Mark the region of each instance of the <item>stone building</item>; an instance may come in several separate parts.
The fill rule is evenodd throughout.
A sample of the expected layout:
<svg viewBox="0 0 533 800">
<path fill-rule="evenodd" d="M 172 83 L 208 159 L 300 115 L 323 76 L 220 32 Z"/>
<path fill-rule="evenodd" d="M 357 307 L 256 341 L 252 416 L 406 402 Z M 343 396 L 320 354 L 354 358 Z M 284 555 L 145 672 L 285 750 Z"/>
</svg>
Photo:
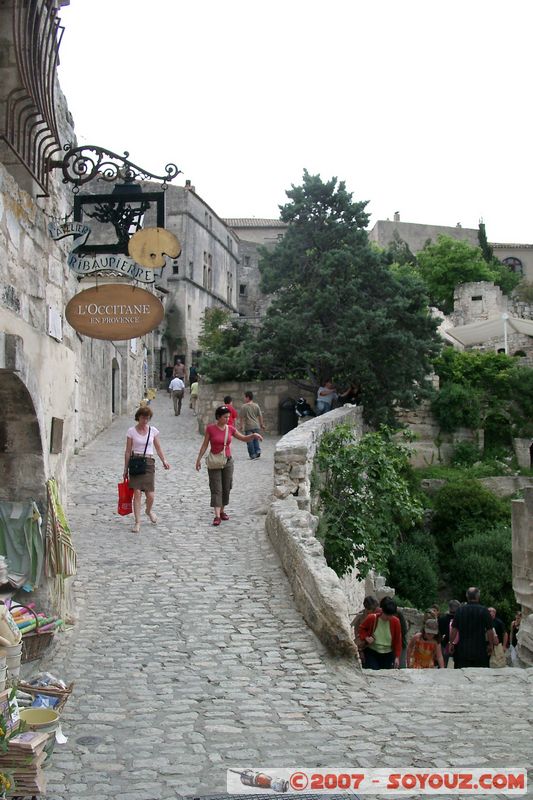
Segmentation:
<svg viewBox="0 0 533 800">
<path fill-rule="evenodd" d="M 464 228 L 458 223 L 456 227 L 404 222 L 400 221 L 400 215 L 396 211 L 393 220 L 378 220 L 369 232 L 369 239 L 385 249 L 393 241 L 396 234 L 406 243 L 414 255 L 423 249 L 428 240 L 435 242 L 440 235 L 467 242 L 473 246 L 479 246 L 478 229 Z M 502 263 L 507 264 L 510 270 L 524 276 L 529 281 L 533 281 L 533 244 L 517 244 L 491 243 L 495 255 Z"/>
<path fill-rule="evenodd" d="M 265 312 L 269 303 L 269 298 L 260 291 L 259 246 L 274 247 L 283 237 L 288 225 L 280 220 L 270 219 L 242 218 L 224 219 L 226 223 L 238 238 L 239 242 L 239 260 L 240 258 L 238 287 L 239 299 L 239 314 L 252 324 L 257 323 Z"/>
<path fill-rule="evenodd" d="M 55 475 L 63 498 L 67 490 L 67 459 L 111 422 L 113 414 L 131 410 L 143 396 L 147 348 L 145 340 L 116 343 L 97 340 L 79 335 L 64 319 L 64 308 L 71 297 L 83 288 L 66 264 L 72 240 L 52 241 L 47 229 L 51 220 L 61 220 L 72 212 L 72 190 L 62 183 L 61 171 L 50 171 L 50 158 L 63 156 L 63 144 L 75 141 L 73 122 L 57 81 L 56 67 L 62 30 L 58 14 L 65 1 L 37 0 L 29 3 L 7 0 L 0 4 L 0 257 L 0 401 L 3 410 L 0 428 L 0 500 L 45 500 L 45 482 Z"/>
<path fill-rule="evenodd" d="M 160 330 L 161 335 L 158 352 L 158 363 L 159 377 L 163 378 L 163 370 L 166 363 L 173 363 L 178 356 L 188 364 L 194 363 L 198 356 L 202 317 L 205 310 L 214 306 L 223 307 L 235 315 L 239 314 L 238 297 L 239 245 L 237 237 L 197 193 L 188 180 L 184 187 L 169 186 L 166 192 L 166 226 L 180 241 L 182 248 L 179 258 L 174 261 L 170 269 L 166 267 L 157 285 L 166 295 L 165 320 Z"/>
</svg>

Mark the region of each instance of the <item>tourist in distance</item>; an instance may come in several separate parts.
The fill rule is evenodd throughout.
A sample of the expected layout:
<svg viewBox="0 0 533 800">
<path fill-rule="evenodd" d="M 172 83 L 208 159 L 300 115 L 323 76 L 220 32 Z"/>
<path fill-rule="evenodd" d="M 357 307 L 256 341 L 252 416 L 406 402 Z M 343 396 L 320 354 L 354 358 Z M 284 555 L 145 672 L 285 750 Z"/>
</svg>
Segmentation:
<svg viewBox="0 0 533 800">
<path fill-rule="evenodd" d="M 364 598 L 363 603 L 363 609 L 355 615 L 351 623 L 355 643 L 358 648 L 361 661 L 361 663 L 364 663 L 364 650 L 367 643 L 359 638 L 359 629 L 361 624 L 370 613 L 375 613 L 379 606 L 379 603 L 376 597 L 369 595 Z"/>
<path fill-rule="evenodd" d="M 522 612 L 519 610 L 517 610 L 515 617 L 511 624 L 509 638 L 509 646 L 511 659 L 511 663 L 515 665 L 517 658 L 517 636 L 519 631 L 522 618 Z"/>
<path fill-rule="evenodd" d="M 237 428 L 238 413 L 232 404 L 232 398 L 229 394 L 224 397 L 223 403 L 228 409 L 230 412 L 230 419 L 229 424 Z"/>
<path fill-rule="evenodd" d="M 440 614 L 438 618 L 439 634 L 439 639 L 443 655 L 445 666 L 447 666 L 450 656 L 449 646 L 450 638 L 451 624 L 457 610 L 461 605 L 458 600 L 450 600 L 448 603 L 448 612 L 445 614 Z"/>
<path fill-rule="evenodd" d="M 422 631 L 417 633 L 410 639 L 407 650 L 407 664 L 409 668 L 418 669 L 422 669 L 435 668 L 436 663 L 442 670 L 444 667 L 444 661 L 441 646 L 439 642 L 439 629 L 437 620 L 433 618 L 426 620 Z"/>
<path fill-rule="evenodd" d="M 182 403 L 184 395 L 185 385 L 182 378 L 174 377 L 169 384 L 169 388 L 171 392 L 173 403 L 174 409 L 174 413 L 176 416 L 181 414 Z"/>
<path fill-rule="evenodd" d="M 334 401 L 336 401 L 338 396 L 333 383 L 331 379 L 327 379 L 322 386 L 319 387 L 316 402 L 316 414 L 320 415 L 329 411 L 332 409 Z"/>
<path fill-rule="evenodd" d="M 244 394 L 244 403 L 240 410 L 240 417 L 239 422 L 241 431 L 247 436 L 253 434 L 265 429 L 261 408 L 253 399 L 253 391 L 246 391 Z M 253 436 L 248 440 L 248 452 L 250 459 L 254 460 L 260 457 L 261 451 L 259 444 L 263 437 L 255 438 Z"/>
<path fill-rule="evenodd" d="M 134 491 L 133 503 L 134 515 L 134 523 L 132 531 L 136 533 L 140 533 L 141 517 L 141 506 L 142 492 L 145 492 L 146 500 L 145 512 L 152 524 L 157 524 L 157 517 L 152 511 L 155 497 L 155 467 L 154 448 L 166 471 L 171 467 L 166 460 L 162 450 L 159 438 L 159 430 L 149 424 L 154 412 L 147 406 L 141 406 L 135 413 L 136 425 L 128 428 L 125 453 L 124 478 L 128 477 L 130 456 L 135 455 L 144 456 L 146 460 L 146 473 L 136 475 L 129 475 L 129 485 Z"/>
<path fill-rule="evenodd" d="M 467 603 L 458 608 L 452 621 L 450 632 L 450 654 L 454 656 L 454 668 L 489 667 L 489 659 L 493 649 L 494 640 L 492 619 L 487 608 L 480 604 L 480 590 L 476 587 L 470 587 L 466 593 Z M 456 638 L 457 632 L 459 636 L 458 642 Z"/>
<path fill-rule="evenodd" d="M 196 415 L 196 408 L 198 399 L 199 389 L 199 383 L 196 377 L 195 380 L 190 383 L 190 401 L 189 406 L 192 410 L 194 415 Z"/>
<path fill-rule="evenodd" d="M 397 609 L 396 601 L 390 597 L 386 597 L 381 600 L 380 607 L 375 613 L 371 613 L 364 619 L 359 628 L 359 638 L 366 643 L 364 668 L 374 670 L 399 668 L 402 645 L 402 639 L 400 621 L 396 615 Z"/>
<path fill-rule="evenodd" d="M 185 366 L 183 362 L 178 358 L 173 369 L 173 377 L 180 378 L 185 385 Z"/>
<path fill-rule="evenodd" d="M 255 439 L 262 441 L 262 436 L 256 432 L 244 436 L 229 423 L 230 417 L 229 409 L 225 406 L 219 406 L 215 412 L 215 423 L 209 424 L 206 428 L 204 438 L 198 454 L 195 467 L 198 472 L 201 468 L 201 460 L 209 445 L 210 451 L 207 462 L 207 466 L 211 496 L 211 505 L 214 510 L 213 526 L 219 526 L 221 521 L 230 519 L 225 510 L 229 501 L 234 469 L 234 464 L 231 454 L 231 441 L 233 437 L 247 443 Z M 223 453 L 225 457 L 225 464 L 211 468 L 208 461 L 211 455 L 215 456 Z"/>
<path fill-rule="evenodd" d="M 344 392 L 340 392 L 337 397 L 337 406 L 342 406 L 348 404 L 357 405 L 360 399 L 361 394 L 361 390 L 360 386 L 356 382 L 352 382 Z"/>
<path fill-rule="evenodd" d="M 505 653 L 508 643 L 508 636 L 503 621 L 498 618 L 496 609 L 493 607 L 489 607 L 488 610 L 491 616 L 493 624 L 493 634 L 494 638 L 493 647 L 493 651 L 490 657 L 489 664 L 491 668 L 502 668 L 506 666 L 506 657 Z"/>
</svg>

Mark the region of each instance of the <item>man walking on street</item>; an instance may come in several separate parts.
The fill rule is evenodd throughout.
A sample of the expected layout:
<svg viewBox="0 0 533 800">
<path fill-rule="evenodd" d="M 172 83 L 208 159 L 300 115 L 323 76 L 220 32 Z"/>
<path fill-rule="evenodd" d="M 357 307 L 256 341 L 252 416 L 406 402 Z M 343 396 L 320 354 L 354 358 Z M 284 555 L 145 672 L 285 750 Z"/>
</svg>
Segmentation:
<svg viewBox="0 0 533 800">
<path fill-rule="evenodd" d="M 253 392 L 247 391 L 244 395 L 244 404 L 240 411 L 240 428 L 246 436 L 253 433 L 259 433 L 260 430 L 264 430 L 263 416 L 259 405 L 253 401 Z M 254 438 L 247 444 L 250 459 L 256 459 L 260 457 L 261 453 L 258 439 Z"/>
<path fill-rule="evenodd" d="M 453 655 L 455 668 L 489 667 L 489 658 L 492 653 L 494 644 L 493 621 L 487 607 L 480 605 L 480 590 L 475 587 L 470 587 L 466 593 L 467 603 L 458 608 L 451 623 L 450 634 L 450 642 L 454 642 L 459 634 L 458 642 L 454 645 L 450 644 L 450 654 Z"/>
<path fill-rule="evenodd" d="M 175 377 L 170 381 L 169 388 L 171 392 L 174 408 L 174 415 L 180 415 L 181 411 L 182 402 L 184 395 L 185 384 L 181 378 Z"/>
</svg>

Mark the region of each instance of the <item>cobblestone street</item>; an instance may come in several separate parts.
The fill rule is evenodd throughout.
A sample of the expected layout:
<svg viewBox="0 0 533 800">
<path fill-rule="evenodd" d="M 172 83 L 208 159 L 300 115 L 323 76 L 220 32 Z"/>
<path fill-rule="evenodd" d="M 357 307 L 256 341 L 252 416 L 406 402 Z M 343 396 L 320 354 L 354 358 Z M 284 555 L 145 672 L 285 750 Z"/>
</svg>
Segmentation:
<svg viewBox="0 0 533 800">
<path fill-rule="evenodd" d="M 272 484 L 272 457 L 276 438 L 266 437 L 261 460 L 249 461 L 245 444 L 234 441 L 235 476 L 228 521 L 213 529 L 206 470 L 195 473 L 194 463 L 201 439 L 188 406 L 178 418 L 164 392 L 153 403 L 154 419 L 171 470 L 165 474 L 157 459 L 155 511 L 160 521 L 154 526 L 144 517 L 140 536 L 130 532 L 132 517 L 117 516 L 116 483 L 121 479 L 126 430 L 133 422 L 123 416 L 70 462 L 68 516 L 80 562 L 75 585 L 78 623 L 60 638 L 44 667 L 77 685 L 66 708 L 63 729 L 70 741 L 55 751 L 48 792 L 50 800 L 144 800 L 225 791 L 227 767 L 373 767 L 442 766 L 531 767 L 533 762 L 532 705 L 533 670 L 424 671 L 360 675 L 349 663 L 330 657 L 294 608 L 288 584 L 264 532 L 264 517 Z"/>
</svg>

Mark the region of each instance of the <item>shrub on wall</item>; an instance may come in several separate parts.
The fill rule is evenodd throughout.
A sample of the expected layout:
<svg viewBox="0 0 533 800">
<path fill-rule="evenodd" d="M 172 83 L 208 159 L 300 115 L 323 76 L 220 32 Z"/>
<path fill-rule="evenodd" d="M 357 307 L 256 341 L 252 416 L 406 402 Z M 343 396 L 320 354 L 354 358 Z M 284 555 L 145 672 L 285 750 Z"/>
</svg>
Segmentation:
<svg viewBox="0 0 533 800">
<path fill-rule="evenodd" d="M 510 524 L 510 504 L 492 493 L 475 480 L 464 480 L 459 482 L 451 482 L 442 487 L 434 499 L 434 512 L 431 523 L 431 528 L 443 558 L 447 561 L 452 557 L 454 543 L 479 531 L 483 531 L 500 524 Z"/>
<path fill-rule="evenodd" d="M 354 443 L 352 428 L 341 425 L 323 435 L 317 457 L 317 463 L 324 476 L 324 482 L 320 490 L 321 534 L 327 563 L 341 576 L 357 562 L 360 578 L 364 577 L 371 568 L 383 572 L 402 532 L 410 529 L 420 521 L 423 511 L 421 504 L 413 493 L 412 469 L 409 463 L 409 450 L 392 439 L 391 429 L 384 428 L 364 436 L 359 443 Z"/>
<path fill-rule="evenodd" d="M 395 589 L 397 594 L 406 599 L 412 606 L 423 610 L 435 602 L 437 595 L 439 575 L 437 550 L 432 536 L 421 532 L 421 540 L 409 537 L 407 541 L 400 544 L 389 562 L 388 581 Z"/>
<path fill-rule="evenodd" d="M 431 408 L 442 432 L 450 433 L 461 427 L 478 429 L 481 422 L 481 415 L 479 397 L 475 391 L 459 384 L 451 382 L 445 384 L 432 401 Z"/>
<path fill-rule="evenodd" d="M 450 573 L 454 594 L 459 598 L 464 598 L 467 587 L 478 586 L 481 593 L 481 602 L 486 606 L 494 606 L 501 617 L 508 625 L 514 616 L 516 601 L 512 587 L 512 536 L 510 526 L 502 524 L 484 530 L 479 530 L 455 542 L 453 546 L 453 569 Z"/>
</svg>

